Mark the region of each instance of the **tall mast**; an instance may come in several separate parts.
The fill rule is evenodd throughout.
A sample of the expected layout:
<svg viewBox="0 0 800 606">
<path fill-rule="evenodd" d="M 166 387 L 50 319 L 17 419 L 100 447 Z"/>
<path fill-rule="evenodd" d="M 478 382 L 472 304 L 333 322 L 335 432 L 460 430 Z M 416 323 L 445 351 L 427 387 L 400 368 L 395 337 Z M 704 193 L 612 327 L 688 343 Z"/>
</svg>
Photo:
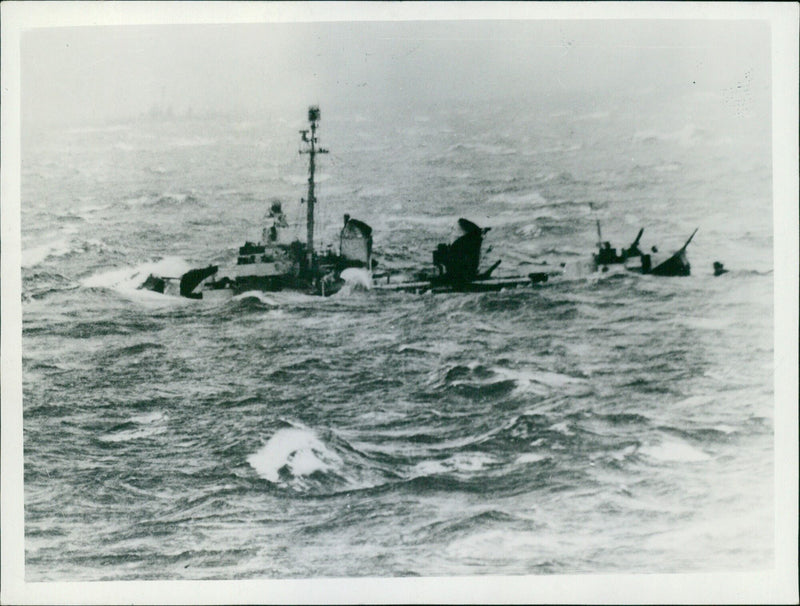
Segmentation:
<svg viewBox="0 0 800 606">
<path fill-rule="evenodd" d="M 308 117 L 310 124 L 310 138 L 308 129 L 300 131 L 303 142 L 307 143 L 308 147 L 304 150 L 300 150 L 301 155 L 304 153 L 309 155 L 309 171 L 307 199 L 305 201 L 307 204 L 307 252 L 308 268 L 311 269 L 314 263 L 314 207 L 316 201 L 314 191 L 315 155 L 319 153 L 328 153 L 328 150 L 316 147 L 317 141 L 316 134 L 317 124 L 320 118 L 320 111 L 318 106 L 310 106 L 308 112 Z"/>
<path fill-rule="evenodd" d="M 595 214 L 597 233 L 598 239 L 597 246 L 602 248 L 602 237 L 600 223 L 599 219 Z M 595 210 L 593 203 L 589 202 L 590 210 L 593 214 Z"/>
</svg>

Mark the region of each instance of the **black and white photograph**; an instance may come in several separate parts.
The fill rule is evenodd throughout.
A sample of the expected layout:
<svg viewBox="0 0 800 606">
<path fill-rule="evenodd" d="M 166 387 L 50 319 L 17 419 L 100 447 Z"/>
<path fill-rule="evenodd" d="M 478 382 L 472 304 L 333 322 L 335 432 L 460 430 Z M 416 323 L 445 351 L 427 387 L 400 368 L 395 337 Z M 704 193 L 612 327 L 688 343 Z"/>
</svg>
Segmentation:
<svg viewBox="0 0 800 606">
<path fill-rule="evenodd" d="M 699 601 L 791 603 L 797 596 L 797 5 L 585 3 L 133 3 L 53 5 L 3 7 L 3 592 L 10 603 L 428 602 Z"/>
</svg>

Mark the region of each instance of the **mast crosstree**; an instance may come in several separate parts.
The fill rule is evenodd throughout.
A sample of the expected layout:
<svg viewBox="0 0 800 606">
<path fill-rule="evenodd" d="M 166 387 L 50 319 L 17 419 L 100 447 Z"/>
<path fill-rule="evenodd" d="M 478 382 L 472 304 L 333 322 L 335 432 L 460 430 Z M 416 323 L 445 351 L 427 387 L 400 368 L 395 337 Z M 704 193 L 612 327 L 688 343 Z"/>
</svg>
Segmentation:
<svg viewBox="0 0 800 606">
<path fill-rule="evenodd" d="M 317 124 L 320 118 L 320 111 L 318 106 L 310 106 L 308 112 L 308 119 L 310 123 L 310 135 L 308 130 L 301 130 L 300 132 L 303 142 L 307 144 L 307 149 L 301 149 L 299 154 L 309 154 L 309 170 L 307 198 L 301 201 L 307 204 L 307 265 L 309 269 L 313 269 L 315 265 L 314 246 L 314 209 L 316 200 L 314 191 L 315 187 L 314 177 L 315 169 L 315 158 L 316 154 L 326 154 L 329 150 L 318 147 L 316 134 Z"/>
</svg>

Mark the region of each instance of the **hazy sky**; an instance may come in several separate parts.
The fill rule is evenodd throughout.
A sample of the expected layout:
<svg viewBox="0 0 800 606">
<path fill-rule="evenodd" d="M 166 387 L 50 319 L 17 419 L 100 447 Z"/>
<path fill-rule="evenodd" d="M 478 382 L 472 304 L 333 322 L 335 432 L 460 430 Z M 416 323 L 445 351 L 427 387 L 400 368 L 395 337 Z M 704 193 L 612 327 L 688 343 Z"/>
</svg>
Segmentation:
<svg viewBox="0 0 800 606">
<path fill-rule="evenodd" d="M 295 24 L 122 26 L 77 27 L 30 30 L 22 37 L 22 117 L 35 122 L 80 122 L 136 116 L 155 106 L 182 111 L 253 111 L 302 107 L 315 102 L 331 108 L 341 104 L 396 107 L 433 102 L 457 102 L 528 95 L 532 98 L 580 92 L 599 93 L 662 90 L 672 93 L 691 90 L 719 91 L 744 84 L 760 90 L 769 86 L 769 28 L 765 21 L 551 21 L 367 22 Z"/>
</svg>

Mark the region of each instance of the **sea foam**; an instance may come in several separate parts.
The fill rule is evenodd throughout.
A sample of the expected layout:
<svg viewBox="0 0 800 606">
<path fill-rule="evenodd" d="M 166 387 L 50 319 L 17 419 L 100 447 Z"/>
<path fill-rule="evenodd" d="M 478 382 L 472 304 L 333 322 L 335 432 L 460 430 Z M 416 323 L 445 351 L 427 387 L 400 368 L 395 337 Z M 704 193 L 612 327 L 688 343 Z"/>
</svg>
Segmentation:
<svg viewBox="0 0 800 606">
<path fill-rule="evenodd" d="M 346 287 L 348 287 L 352 290 L 357 290 L 361 289 L 370 291 L 372 283 L 371 276 L 367 270 L 358 268 L 348 268 L 341 272 L 340 276 L 346 283 Z"/>
<path fill-rule="evenodd" d="M 278 306 L 277 302 L 272 298 L 265 294 L 264 292 L 255 290 L 251 290 L 239 294 L 233 297 L 233 300 L 238 300 L 255 299 L 266 305 L 271 306 Z"/>
<path fill-rule="evenodd" d="M 127 424 L 135 424 L 136 427 L 118 431 L 113 431 L 98 438 L 102 441 L 110 443 L 124 442 L 139 439 L 147 438 L 164 433 L 167 429 L 167 423 L 168 417 L 165 413 L 158 411 L 132 416 Z"/>
<path fill-rule="evenodd" d="M 274 483 L 280 483 L 282 474 L 288 472 L 294 477 L 308 476 L 315 472 L 325 472 L 341 466 L 343 461 L 337 454 L 329 449 L 310 429 L 289 428 L 277 431 L 261 449 L 247 458 L 248 462 L 258 474 L 262 478 Z"/>
<path fill-rule="evenodd" d="M 63 238 L 61 239 L 53 240 L 48 243 L 33 247 L 22 251 L 21 260 L 21 267 L 26 268 L 30 268 L 40 264 L 47 259 L 53 257 L 60 257 L 72 252 L 71 242 L 67 239 Z"/>
<path fill-rule="evenodd" d="M 651 458 L 659 461 L 672 462 L 697 462 L 707 460 L 711 457 L 708 454 L 691 446 L 685 442 L 676 439 L 668 438 L 668 439 L 641 447 L 638 452 Z"/>
<path fill-rule="evenodd" d="M 132 267 L 117 269 L 99 273 L 83 280 L 81 285 L 87 288 L 108 288 L 129 295 L 140 295 L 144 297 L 157 296 L 163 296 L 146 290 L 138 290 L 150 274 L 162 277 L 177 278 L 190 269 L 189 265 L 182 259 L 175 257 L 166 257 L 154 262 L 148 262 Z"/>
</svg>

